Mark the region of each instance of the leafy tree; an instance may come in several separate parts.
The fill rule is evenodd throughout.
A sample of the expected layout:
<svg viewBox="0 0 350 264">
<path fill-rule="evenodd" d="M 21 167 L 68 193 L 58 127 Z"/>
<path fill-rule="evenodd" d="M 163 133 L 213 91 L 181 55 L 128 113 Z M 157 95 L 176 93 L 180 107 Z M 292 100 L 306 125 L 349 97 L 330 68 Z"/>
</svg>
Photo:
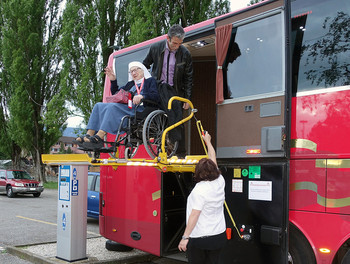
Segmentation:
<svg viewBox="0 0 350 264">
<path fill-rule="evenodd" d="M 2 73 L 1 91 L 5 97 L 2 101 L 2 111 L 6 126 L 6 136 L 12 140 L 12 150 L 20 146 L 21 151 L 33 157 L 34 165 L 40 180 L 45 181 L 41 161 L 41 154 L 47 153 L 50 147 L 61 135 L 61 129 L 66 119 L 67 113 L 65 109 L 64 92 L 59 89 L 59 77 L 61 57 L 56 44 L 61 24 L 59 6 L 62 0 L 4 0 L 0 2 L 1 8 L 2 33 L 1 37 Z"/>
<path fill-rule="evenodd" d="M 174 1 L 170 0 L 163 1 L 159 0 L 130 0 L 130 5 L 128 6 L 127 19 L 131 25 L 131 29 L 129 39 L 129 44 L 132 45 L 158 36 L 167 33 L 168 29 L 174 24 L 179 24 L 184 27 L 197 23 L 222 14 L 229 12 L 229 1 L 225 0 L 201 0 L 178 0 Z"/>
<path fill-rule="evenodd" d="M 248 6 L 251 5 L 265 1 L 263 0 L 250 0 L 250 4 L 249 2 Z"/>
<path fill-rule="evenodd" d="M 83 114 L 86 123 L 95 104 L 102 100 L 102 96 L 104 81 L 103 67 L 107 65 L 108 59 L 114 45 L 118 46 L 122 45 L 127 34 L 128 24 L 125 20 L 125 8 L 128 3 L 128 0 L 113 1 L 103 0 L 92 1 L 88 0 L 68 0 L 63 15 L 63 25 L 61 33 L 60 45 L 64 60 L 63 69 L 61 77 L 63 90 L 69 91 L 69 100 L 73 106 Z"/>
</svg>

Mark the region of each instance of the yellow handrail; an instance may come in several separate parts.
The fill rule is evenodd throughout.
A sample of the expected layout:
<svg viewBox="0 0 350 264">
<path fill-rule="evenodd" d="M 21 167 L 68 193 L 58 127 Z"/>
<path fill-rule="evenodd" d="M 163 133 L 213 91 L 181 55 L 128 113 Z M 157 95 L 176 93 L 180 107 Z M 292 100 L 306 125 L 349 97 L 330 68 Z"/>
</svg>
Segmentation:
<svg viewBox="0 0 350 264">
<path fill-rule="evenodd" d="M 165 140 L 167 132 L 182 124 L 186 122 L 192 118 L 194 114 L 192 110 L 193 110 L 193 105 L 191 101 L 185 98 L 180 97 L 176 96 L 172 96 L 174 97 L 171 97 L 168 103 L 168 109 L 171 110 L 172 104 L 173 101 L 176 100 L 189 104 L 191 111 L 190 115 L 189 116 L 174 124 L 165 129 L 162 135 L 161 151 L 159 154 L 159 161 L 161 161 L 163 162 L 167 160 L 167 155 L 165 151 Z"/>
</svg>

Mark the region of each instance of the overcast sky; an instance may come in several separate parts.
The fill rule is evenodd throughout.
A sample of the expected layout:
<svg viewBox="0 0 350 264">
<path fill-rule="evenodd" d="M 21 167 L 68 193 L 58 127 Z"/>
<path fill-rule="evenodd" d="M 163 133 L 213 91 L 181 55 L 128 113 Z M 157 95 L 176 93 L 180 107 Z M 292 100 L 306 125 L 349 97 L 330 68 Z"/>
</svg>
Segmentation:
<svg viewBox="0 0 350 264">
<path fill-rule="evenodd" d="M 231 11 L 234 11 L 243 7 L 246 7 L 248 3 L 249 5 L 250 1 L 251 0 L 230 0 L 231 4 Z"/>
</svg>

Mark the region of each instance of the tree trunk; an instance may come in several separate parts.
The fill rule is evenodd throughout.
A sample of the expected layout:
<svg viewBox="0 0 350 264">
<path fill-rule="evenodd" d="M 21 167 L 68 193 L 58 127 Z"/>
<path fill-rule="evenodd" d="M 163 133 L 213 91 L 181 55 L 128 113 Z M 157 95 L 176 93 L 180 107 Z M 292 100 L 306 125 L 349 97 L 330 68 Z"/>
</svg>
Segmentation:
<svg viewBox="0 0 350 264">
<path fill-rule="evenodd" d="M 12 155 L 11 159 L 12 161 L 12 165 L 13 169 L 21 169 L 21 151 L 20 147 L 13 142 L 12 147 Z"/>
<path fill-rule="evenodd" d="M 44 167 L 41 161 L 41 154 L 37 149 L 35 152 L 35 157 L 33 157 L 35 171 L 39 181 L 45 183 L 47 182 L 45 174 L 43 171 L 44 169 Z"/>
</svg>

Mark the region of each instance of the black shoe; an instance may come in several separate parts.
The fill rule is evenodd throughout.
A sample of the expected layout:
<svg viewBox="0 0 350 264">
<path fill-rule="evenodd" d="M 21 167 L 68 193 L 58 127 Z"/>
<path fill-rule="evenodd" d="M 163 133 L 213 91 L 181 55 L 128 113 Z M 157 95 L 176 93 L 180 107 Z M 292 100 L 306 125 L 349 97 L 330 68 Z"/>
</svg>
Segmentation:
<svg viewBox="0 0 350 264">
<path fill-rule="evenodd" d="M 71 141 L 73 142 L 71 143 L 76 144 L 81 148 L 83 147 L 84 139 L 85 137 L 90 139 L 91 136 L 88 134 L 84 135 L 86 136 L 80 136 L 74 140 Z M 81 140 L 78 140 L 79 139 Z"/>
<path fill-rule="evenodd" d="M 82 146 L 84 149 L 88 149 L 94 151 L 99 150 L 104 146 L 104 142 L 97 134 L 89 138 L 90 140 L 90 142 L 84 142 L 82 145 Z"/>
</svg>

